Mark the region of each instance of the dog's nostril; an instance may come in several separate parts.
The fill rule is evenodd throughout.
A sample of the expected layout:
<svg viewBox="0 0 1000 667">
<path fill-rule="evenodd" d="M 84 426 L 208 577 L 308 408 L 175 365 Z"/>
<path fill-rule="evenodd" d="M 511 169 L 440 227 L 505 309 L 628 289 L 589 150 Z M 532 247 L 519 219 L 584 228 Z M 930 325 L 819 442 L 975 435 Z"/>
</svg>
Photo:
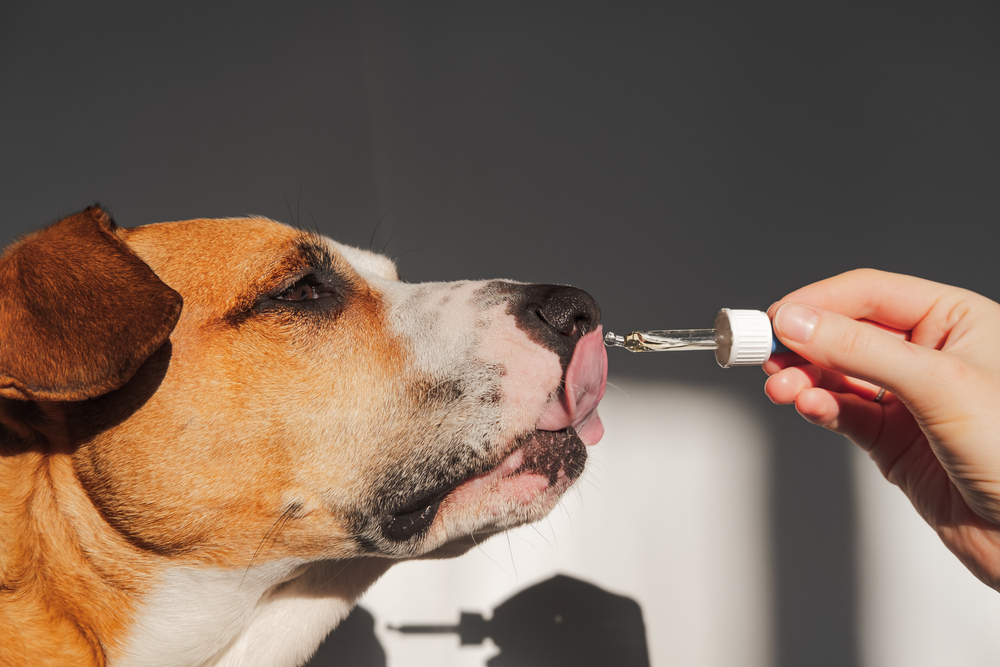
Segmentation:
<svg viewBox="0 0 1000 667">
<path fill-rule="evenodd" d="M 578 340 L 584 335 L 596 329 L 600 322 L 601 313 L 597 302 L 587 293 L 576 288 L 558 285 L 530 285 L 499 282 L 491 284 L 485 295 L 494 298 L 503 295 L 509 304 L 507 312 L 516 318 L 517 325 L 535 342 L 557 353 L 564 368 L 568 364 Z"/>
<path fill-rule="evenodd" d="M 587 318 L 575 317 L 570 319 L 563 316 L 558 312 L 547 313 L 542 309 L 535 309 L 534 313 L 536 317 L 561 335 L 569 337 L 573 337 L 579 333 L 579 336 L 586 332 L 586 326 L 581 321 Z"/>
<path fill-rule="evenodd" d="M 535 310 L 538 317 L 550 327 L 561 335 L 575 340 L 594 329 L 600 317 L 600 312 L 595 301 L 587 294 L 581 290 L 567 287 L 559 287 L 550 292 L 541 307 Z"/>
</svg>

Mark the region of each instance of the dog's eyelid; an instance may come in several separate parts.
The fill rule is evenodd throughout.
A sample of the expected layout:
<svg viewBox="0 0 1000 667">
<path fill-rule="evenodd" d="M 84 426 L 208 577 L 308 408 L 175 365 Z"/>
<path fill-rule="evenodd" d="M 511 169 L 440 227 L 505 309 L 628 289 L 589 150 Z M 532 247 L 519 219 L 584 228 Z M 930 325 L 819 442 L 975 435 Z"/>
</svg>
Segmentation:
<svg viewBox="0 0 1000 667">
<path fill-rule="evenodd" d="M 307 274 L 286 287 L 277 291 L 274 295 L 274 299 L 285 301 L 307 301 L 335 297 L 340 293 L 338 289 L 325 283 L 313 274 Z"/>
</svg>

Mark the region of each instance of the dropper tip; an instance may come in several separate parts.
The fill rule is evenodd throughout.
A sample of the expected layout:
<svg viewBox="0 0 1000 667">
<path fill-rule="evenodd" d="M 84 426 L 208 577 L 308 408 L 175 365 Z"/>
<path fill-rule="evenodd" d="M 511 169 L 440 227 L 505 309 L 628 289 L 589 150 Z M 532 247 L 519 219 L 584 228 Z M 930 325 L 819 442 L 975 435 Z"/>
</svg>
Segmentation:
<svg viewBox="0 0 1000 667">
<path fill-rule="evenodd" d="M 625 340 L 623 336 L 619 336 L 610 331 L 605 334 L 604 338 L 604 342 L 606 346 L 617 347 L 624 347 L 625 343 Z"/>
</svg>

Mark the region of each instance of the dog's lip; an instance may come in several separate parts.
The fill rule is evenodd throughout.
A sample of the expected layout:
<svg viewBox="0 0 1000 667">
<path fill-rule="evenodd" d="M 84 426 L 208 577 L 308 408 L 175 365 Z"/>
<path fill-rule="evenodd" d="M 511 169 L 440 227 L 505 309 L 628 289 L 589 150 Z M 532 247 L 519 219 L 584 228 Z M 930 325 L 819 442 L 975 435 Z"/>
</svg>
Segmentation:
<svg viewBox="0 0 1000 667">
<path fill-rule="evenodd" d="M 597 407 L 605 392 L 607 379 L 607 355 L 602 335 L 602 327 L 598 326 L 595 330 L 582 336 L 576 345 L 565 374 L 564 387 L 557 398 L 548 404 L 536 425 L 536 429 L 543 431 L 559 431 L 572 426 L 586 445 L 594 445 L 603 437 L 604 427 L 597 413 Z"/>
<path fill-rule="evenodd" d="M 385 516 L 382 523 L 383 534 L 392 541 L 400 542 L 424 533 L 430 528 L 443 504 L 461 504 L 476 497 L 493 483 L 512 483 L 519 487 L 516 492 L 526 503 L 534 495 L 568 478 L 572 483 L 582 472 L 587 455 L 585 442 L 573 427 L 569 426 L 558 431 L 533 430 L 518 440 L 516 446 L 495 466 L 487 470 L 473 473 L 456 482 L 421 495 L 404 507 Z"/>
<path fill-rule="evenodd" d="M 445 505 L 475 503 L 484 491 L 497 484 L 505 484 L 506 492 L 513 495 L 518 502 L 528 503 L 538 494 L 567 479 L 571 483 L 582 474 L 587 455 L 586 445 L 572 426 L 559 431 L 549 432 L 538 430 L 531 431 L 495 468 L 480 474 L 469 476 L 450 491 L 443 499 Z"/>
<path fill-rule="evenodd" d="M 432 524 L 443 499 L 463 482 L 458 482 L 443 489 L 439 489 L 418 498 L 405 507 L 386 516 L 382 525 L 383 534 L 390 539 L 396 541 L 404 541 L 415 535 L 422 533 Z"/>
</svg>

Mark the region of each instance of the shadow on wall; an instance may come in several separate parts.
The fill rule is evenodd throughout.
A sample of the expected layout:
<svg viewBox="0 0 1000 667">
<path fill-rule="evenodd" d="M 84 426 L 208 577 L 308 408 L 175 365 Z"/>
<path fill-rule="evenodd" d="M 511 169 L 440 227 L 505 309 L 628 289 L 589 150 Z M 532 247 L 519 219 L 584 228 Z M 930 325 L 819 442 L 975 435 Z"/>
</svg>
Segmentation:
<svg viewBox="0 0 1000 667">
<path fill-rule="evenodd" d="M 650 667 L 641 608 L 634 600 L 607 592 L 589 583 L 563 575 L 558 575 L 518 593 L 497 607 L 488 621 L 482 614 L 462 612 L 458 625 L 404 625 L 390 629 L 407 634 L 457 633 L 461 645 L 479 645 L 488 637 L 499 647 L 500 653 L 486 662 L 489 667 L 605 667 L 612 664 L 622 667 Z M 374 617 L 359 606 L 325 641 L 307 667 L 386 667 L 386 656 L 374 633 Z"/>
<path fill-rule="evenodd" d="M 362 607 L 356 607 L 352 612 L 323 642 L 314 657 L 303 667 L 387 667 L 386 655 L 374 632 L 374 616 Z"/>
</svg>

